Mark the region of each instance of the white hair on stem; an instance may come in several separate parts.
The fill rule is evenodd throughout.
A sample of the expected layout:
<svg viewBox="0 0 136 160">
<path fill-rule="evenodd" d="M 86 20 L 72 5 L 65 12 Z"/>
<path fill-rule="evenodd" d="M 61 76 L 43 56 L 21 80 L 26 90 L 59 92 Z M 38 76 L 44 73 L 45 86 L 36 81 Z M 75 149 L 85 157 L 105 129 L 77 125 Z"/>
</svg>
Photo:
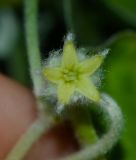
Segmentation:
<svg viewBox="0 0 136 160">
<path fill-rule="evenodd" d="M 120 109 L 116 103 L 111 97 L 106 94 L 103 93 L 100 101 L 99 108 L 102 112 L 105 115 L 106 119 L 110 125 L 108 130 L 96 143 L 89 146 L 67 157 L 60 159 L 63 160 L 94 160 L 94 159 L 99 157 L 102 155 L 106 154 L 116 143 L 120 137 L 122 130 L 124 124 L 123 119 L 122 113 Z"/>
</svg>

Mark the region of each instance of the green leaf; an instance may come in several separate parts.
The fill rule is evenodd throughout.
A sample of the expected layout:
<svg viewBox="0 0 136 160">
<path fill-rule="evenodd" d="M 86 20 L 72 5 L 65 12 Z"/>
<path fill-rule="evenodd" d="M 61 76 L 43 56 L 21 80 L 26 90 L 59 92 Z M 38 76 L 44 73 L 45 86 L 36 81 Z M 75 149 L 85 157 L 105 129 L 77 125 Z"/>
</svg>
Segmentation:
<svg viewBox="0 0 136 160">
<path fill-rule="evenodd" d="M 103 89 L 116 99 L 116 100 L 121 107 L 123 111 L 125 120 L 125 128 L 122 140 L 123 146 L 125 153 L 124 159 L 122 160 L 132 160 L 136 159 L 136 154 L 135 150 L 136 146 L 136 129 L 135 125 L 136 119 L 136 32 L 123 32 L 118 34 L 109 40 L 105 45 L 105 46 L 110 48 L 111 50 L 106 62 L 107 62 L 104 67 L 106 71 L 105 74 L 105 84 Z"/>
<path fill-rule="evenodd" d="M 119 16 L 125 20 L 129 23 L 135 26 L 136 28 L 136 1 L 134 0 L 103 0 L 108 7 L 112 10 Z"/>
</svg>

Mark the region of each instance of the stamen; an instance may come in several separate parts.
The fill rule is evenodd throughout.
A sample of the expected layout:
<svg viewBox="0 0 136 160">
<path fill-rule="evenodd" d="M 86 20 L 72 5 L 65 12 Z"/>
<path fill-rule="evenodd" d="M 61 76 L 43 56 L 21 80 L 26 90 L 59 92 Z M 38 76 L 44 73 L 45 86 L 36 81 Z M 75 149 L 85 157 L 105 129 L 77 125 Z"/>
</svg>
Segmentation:
<svg viewBox="0 0 136 160">
<path fill-rule="evenodd" d="M 64 71 L 63 69 L 62 75 L 65 82 L 75 82 L 78 78 L 78 72 L 74 70 L 69 70 L 65 69 Z"/>
</svg>

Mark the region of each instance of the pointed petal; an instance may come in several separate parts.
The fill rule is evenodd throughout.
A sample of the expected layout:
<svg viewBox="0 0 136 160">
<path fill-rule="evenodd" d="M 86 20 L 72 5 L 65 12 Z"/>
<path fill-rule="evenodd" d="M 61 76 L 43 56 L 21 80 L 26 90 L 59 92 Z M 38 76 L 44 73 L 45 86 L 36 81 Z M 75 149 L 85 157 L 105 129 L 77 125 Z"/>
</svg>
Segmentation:
<svg viewBox="0 0 136 160">
<path fill-rule="evenodd" d="M 58 96 L 59 102 L 64 103 L 62 104 L 67 104 L 74 91 L 75 88 L 73 84 L 68 83 L 60 82 L 58 86 Z"/>
<path fill-rule="evenodd" d="M 79 68 L 80 66 L 80 72 L 85 74 L 90 75 L 94 73 L 100 66 L 102 63 L 104 59 L 104 56 L 100 55 L 96 55 L 92 57 L 82 62 L 81 61 Z"/>
<path fill-rule="evenodd" d="M 54 83 L 58 83 L 59 79 L 60 81 L 61 76 L 61 72 L 59 68 L 46 68 L 43 70 L 43 74 L 45 78 Z"/>
<path fill-rule="evenodd" d="M 100 98 L 100 95 L 98 91 L 94 85 L 89 78 L 81 78 L 81 79 L 77 84 L 77 90 L 80 92 L 86 97 L 93 101 L 98 102 Z"/>
<path fill-rule="evenodd" d="M 68 40 L 67 40 L 64 45 L 63 50 L 62 62 L 62 66 L 66 68 L 73 68 L 77 62 L 76 49 L 72 41 Z"/>
</svg>

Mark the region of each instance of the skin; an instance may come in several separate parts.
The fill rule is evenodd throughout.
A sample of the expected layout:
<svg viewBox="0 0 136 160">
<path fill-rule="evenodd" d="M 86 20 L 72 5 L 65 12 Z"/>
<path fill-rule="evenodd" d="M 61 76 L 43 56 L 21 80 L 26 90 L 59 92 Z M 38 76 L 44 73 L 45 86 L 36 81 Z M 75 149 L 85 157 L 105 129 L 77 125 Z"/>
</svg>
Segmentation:
<svg viewBox="0 0 136 160">
<path fill-rule="evenodd" d="M 4 159 L 7 154 L 12 148 L 24 132 L 27 130 L 37 117 L 36 110 L 36 105 L 34 96 L 30 90 L 2 75 L 0 75 L 0 160 L 4 160 Z M 52 127 L 49 131 L 42 136 L 33 146 L 30 150 L 29 152 L 24 159 L 25 160 L 54 160 L 60 157 L 65 156 L 77 150 L 78 146 L 71 128 L 70 124 L 66 123 L 64 123 L 57 126 Z"/>
</svg>

